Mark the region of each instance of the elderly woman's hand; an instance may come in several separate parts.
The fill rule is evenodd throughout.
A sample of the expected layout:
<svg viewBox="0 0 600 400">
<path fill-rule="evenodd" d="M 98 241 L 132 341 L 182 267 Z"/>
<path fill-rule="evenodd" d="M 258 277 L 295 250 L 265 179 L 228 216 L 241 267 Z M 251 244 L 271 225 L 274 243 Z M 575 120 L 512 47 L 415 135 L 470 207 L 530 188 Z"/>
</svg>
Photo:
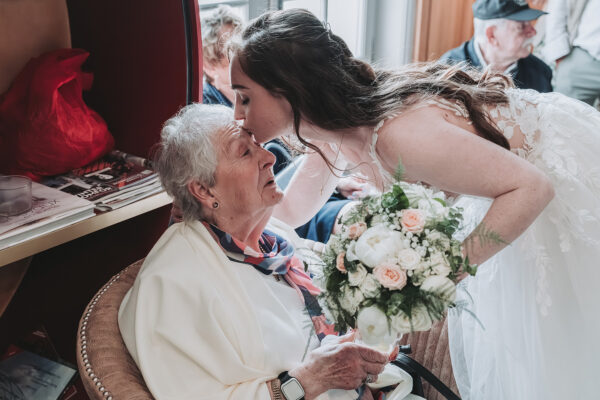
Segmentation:
<svg viewBox="0 0 600 400">
<path fill-rule="evenodd" d="M 375 376 L 381 373 L 388 359 L 386 354 L 358 344 L 349 342 L 340 342 L 333 344 L 327 344 L 311 352 L 303 364 L 290 371 L 289 375 L 295 377 L 301 384 L 305 391 L 305 399 L 310 400 L 329 389 L 341 389 L 352 390 L 360 386 L 365 380 L 368 374 Z"/>
</svg>

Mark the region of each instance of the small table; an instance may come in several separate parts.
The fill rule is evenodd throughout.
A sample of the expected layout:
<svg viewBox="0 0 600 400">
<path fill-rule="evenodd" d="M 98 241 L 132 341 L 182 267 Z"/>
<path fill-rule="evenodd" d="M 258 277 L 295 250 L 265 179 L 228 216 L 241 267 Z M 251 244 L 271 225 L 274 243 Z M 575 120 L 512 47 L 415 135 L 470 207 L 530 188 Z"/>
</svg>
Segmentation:
<svg viewBox="0 0 600 400">
<path fill-rule="evenodd" d="M 164 206 L 169 204 L 173 201 L 164 191 L 118 209 L 106 212 L 100 212 L 94 216 L 15 245 L 0 250 L 0 299 L 0 317 L 17 289 L 31 261 L 31 257 L 38 253 L 124 221 Z"/>
</svg>

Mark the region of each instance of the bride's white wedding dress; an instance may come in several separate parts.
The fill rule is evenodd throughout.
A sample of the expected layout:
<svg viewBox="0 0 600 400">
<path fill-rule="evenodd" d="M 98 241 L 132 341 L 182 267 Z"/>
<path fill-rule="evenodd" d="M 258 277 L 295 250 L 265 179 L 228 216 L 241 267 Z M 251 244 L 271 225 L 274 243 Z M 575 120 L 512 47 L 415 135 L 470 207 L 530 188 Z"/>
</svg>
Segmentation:
<svg viewBox="0 0 600 400">
<path fill-rule="evenodd" d="M 463 300 L 472 300 L 471 308 L 483 326 L 467 312 L 450 312 L 448 318 L 451 357 L 455 376 L 462 398 L 466 400 L 504 400 L 565 399 L 574 400 L 600 398 L 600 255 L 600 113 L 590 106 L 556 93 L 541 94 L 530 90 L 508 89 L 509 104 L 490 108 L 490 114 L 508 139 L 516 132 L 524 135 L 524 147 L 513 151 L 545 172 L 554 184 L 555 198 L 529 228 L 509 246 L 480 266 L 476 276 L 467 278 L 461 283 Z M 461 196 L 456 204 L 465 208 L 466 224 L 465 235 L 481 221 L 490 204 L 490 200 Z M 466 112 L 452 103 L 441 100 L 430 102 L 464 116 Z M 381 166 L 374 151 L 379 125 L 375 132 L 371 152 L 375 162 L 385 180 L 391 177 Z"/>
</svg>

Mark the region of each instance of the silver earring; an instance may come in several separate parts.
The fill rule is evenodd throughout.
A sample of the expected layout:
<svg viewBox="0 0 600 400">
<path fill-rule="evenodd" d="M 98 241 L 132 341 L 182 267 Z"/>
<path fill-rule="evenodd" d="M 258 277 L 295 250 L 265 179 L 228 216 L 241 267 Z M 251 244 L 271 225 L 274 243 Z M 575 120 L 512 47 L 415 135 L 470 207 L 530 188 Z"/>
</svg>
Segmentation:
<svg viewBox="0 0 600 400">
<path fill-rule="evenodd" d="M 215 210 L 216 209 L 219 207 L 219 203 L 215 201 L 212 206 Z"/>
</svg>

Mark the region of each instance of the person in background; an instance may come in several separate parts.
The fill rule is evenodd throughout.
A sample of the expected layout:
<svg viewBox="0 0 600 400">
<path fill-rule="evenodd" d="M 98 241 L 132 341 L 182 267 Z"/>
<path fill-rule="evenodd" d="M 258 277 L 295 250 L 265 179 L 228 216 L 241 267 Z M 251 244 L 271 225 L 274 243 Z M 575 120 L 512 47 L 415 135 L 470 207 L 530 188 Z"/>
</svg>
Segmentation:
<svg viewBox="0 0 600 400">
<path fill-rule="evenodd" d="M 240 33 L 243 26 L 243 21 L 230 6 L 221 5 L 213 12 L 202 16 L 201 23 L 203 54 L 203 104 L 218 104 L 233 107 L 234 92 L 231 87 L 229 75 L 229 61 L 225 51 L 225 45 L 232 36 Z M 275 175 L 293 160 L 291 154 L 279 140 L 272 140 L 264 146 L 277 157 L 274 169 Z"/>
<path fill-rule="evenodd" d="M 240 33 L 244 24 L 242 20 L 231 7 L 222 4 L 213 13 L 202 16 L 201 21 L 203 49 L 203 70 L 204 74 L 203 99 L 203 104 L 221 104 L 233 108 L 234 91 L 231 87 L 229 72 L 229 60 L 225 51 L 226 44 L 230 37 Z M 353 197 L 360 196 L 364 185 L 352 178 L 346 178 L 339 183 L 336 191 L 314 217 L 304 224 L 296 229 L 297 234 L 303 238 L 318 242 L 326 243 L 336 226 L 336 218 L 351 208 Z M 263 146 L 277 157 L 273 170 L 276 175 L 280 172 L 292 161 L 292 157 L 287 149 L 279 139 L 273 139 Z"/>
<path fill-rule="evenodd" d="M 600 98 L 600 0 L 550 0 L 548 5 L 549 15 L 546 22 L 546 33 L 544 53 L 548 60 L 556 60 L 555 81 L 555 87 L 556 91 L 585 102 L 591 105 Z"/>
<path fill-rule="evenodd" d="M 447 52 L 439 60 L 448 63 L 466 62 L 472 66 L 481 69 L 488 67 L 494 72 L 503 73 L 511 76 L 518 88 L 533 89 L 542 92 L 552 92 L 552 71 L 542 60 L 532 54 L 532 42 L 536 32 L 531 22 L 547 13 L 540 10 L 530 8 L 525 1 L 511 0 L 478 0 L 473 4 L 474 24 L 474 35 L 470 40 Z"/>
</svg>

